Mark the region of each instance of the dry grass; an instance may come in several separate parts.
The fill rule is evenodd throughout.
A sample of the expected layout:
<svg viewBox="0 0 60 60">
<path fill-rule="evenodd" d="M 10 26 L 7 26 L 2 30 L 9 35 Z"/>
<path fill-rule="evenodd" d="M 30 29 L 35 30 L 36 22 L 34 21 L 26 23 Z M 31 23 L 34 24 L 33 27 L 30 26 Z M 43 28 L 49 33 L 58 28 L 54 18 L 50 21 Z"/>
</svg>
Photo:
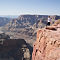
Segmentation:
<svg viewBox="0 0 60 60">
<path fill-rule="evenodd" d="M 57 21 L 56 20 L 54 24 L 60 24 L 60 20 L 59 18 Z"/>
</svg>

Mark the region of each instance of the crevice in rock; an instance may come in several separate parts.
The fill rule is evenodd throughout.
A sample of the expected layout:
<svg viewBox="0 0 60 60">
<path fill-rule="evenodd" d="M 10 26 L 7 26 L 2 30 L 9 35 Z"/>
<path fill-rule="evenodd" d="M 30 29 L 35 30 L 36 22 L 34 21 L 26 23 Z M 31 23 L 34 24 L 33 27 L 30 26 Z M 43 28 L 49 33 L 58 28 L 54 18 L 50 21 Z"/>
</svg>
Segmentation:
<svg viewBox="0 0 60 60">
<path fill-rule="evenodd" d="M 54 45 L 56 42 L 57 41 L 54 41 Z"/>
</svg>

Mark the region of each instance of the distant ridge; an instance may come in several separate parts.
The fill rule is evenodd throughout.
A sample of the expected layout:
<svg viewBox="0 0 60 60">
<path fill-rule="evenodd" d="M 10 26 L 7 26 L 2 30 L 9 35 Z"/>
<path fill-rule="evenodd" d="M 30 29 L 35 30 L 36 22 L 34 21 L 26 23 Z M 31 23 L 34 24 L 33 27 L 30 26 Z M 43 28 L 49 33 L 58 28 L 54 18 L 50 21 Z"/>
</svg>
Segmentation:
<svg viewBox="0 0 60 60">
<path fill-rule="evenodd" d="M 0 17 L 12 18 L 17 18 L 19 16 L 17 15 L 0 15 Z"/>
</svg>

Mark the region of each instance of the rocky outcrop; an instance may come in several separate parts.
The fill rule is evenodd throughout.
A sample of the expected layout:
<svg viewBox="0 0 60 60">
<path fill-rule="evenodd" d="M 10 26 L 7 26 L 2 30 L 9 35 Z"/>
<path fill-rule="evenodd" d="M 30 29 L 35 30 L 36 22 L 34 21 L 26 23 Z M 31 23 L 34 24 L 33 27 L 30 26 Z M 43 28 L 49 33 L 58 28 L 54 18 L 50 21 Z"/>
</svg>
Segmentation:
<svg viewBox="0 0 60 60">
<path fill-rule="evenodd" d="M 52 26 L 48 26 L 45 28 L 38 30 L 37 35 L 37 39 L 34 44 L 33 47 L 32 60 L 60 60 L 60 22 L 59 24 L 55 24 Z"/>
<path fill-rule="evenodd" d="M 10 39 L 9 36 L 4 33 L 3 33 L 1 34 L 0 35 L 0 59 L 3 60 L 30 60 L 31 58 L 31 52 L 30 51 L 32 50 L 29 50 L 33 48 L 28 44 L 26 42 L 24 39 Z"/>
</svg>

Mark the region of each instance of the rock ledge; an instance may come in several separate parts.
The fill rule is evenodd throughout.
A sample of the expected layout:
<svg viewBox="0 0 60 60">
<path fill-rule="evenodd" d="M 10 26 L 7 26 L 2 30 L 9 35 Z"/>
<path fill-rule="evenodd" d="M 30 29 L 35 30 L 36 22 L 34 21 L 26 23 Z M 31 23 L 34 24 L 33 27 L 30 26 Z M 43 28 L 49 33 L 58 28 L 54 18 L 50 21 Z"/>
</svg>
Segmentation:
<svg viewBox="0 0 60 60">
<path fill-rule="evenodd" d="M 60 60 L 60 24 L 56 24 L 58 25 L 49 26 L 45 28 L 38 30 L 37 35 L 37 39 L 34 44 L 33 47 L 32 60 Z"/>
</svg>

